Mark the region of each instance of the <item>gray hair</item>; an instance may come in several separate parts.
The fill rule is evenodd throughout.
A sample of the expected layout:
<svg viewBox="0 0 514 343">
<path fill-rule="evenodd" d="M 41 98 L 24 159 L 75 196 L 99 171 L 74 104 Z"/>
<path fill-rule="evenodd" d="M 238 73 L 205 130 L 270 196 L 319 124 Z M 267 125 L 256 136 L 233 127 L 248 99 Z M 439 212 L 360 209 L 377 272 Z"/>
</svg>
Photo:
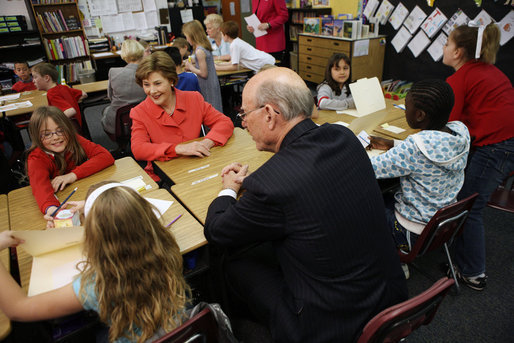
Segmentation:
<svg viewBox="0 0 514 343">
<path fill-rule="evenodd" d="M 301 87 L 275 80 L 265 80 L 256 91 L 256 99 L 258 106 L 262 106 L 268 103 L 276 105 L 286 121 L 289 121 L 297 117 L 302 116 L 309 118 L 311 117 L 314 104 L 313 96 L 307 86 Z"/>
</svg>

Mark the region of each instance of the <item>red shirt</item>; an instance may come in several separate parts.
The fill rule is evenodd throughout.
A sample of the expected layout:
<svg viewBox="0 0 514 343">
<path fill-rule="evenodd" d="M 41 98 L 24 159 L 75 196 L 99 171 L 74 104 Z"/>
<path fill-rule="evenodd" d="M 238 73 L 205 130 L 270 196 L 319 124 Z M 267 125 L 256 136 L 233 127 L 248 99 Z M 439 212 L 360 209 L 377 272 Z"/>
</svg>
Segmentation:
<svg viewBox="0 0 514 343">
<path fill-rule="evenodd" d="M 256 15 L 262 23 L 269 23 L 272 29 L 268 29 L 266 35 L 256 38 L 256 49 L 269 53 L 278 52 L 285 50 L 285 36 L 284 25 L 288 20 L 288 11 L 284 0 L 252 0 L 252 7 Z"/>
<path fill-rule="evenodd" d="M 15 92 L 22 92 L 36 90 L 37 88 L 31 79 L 30 81 L 24 82 L 20 80 L 13 85 L 11 89 Z"/>
<path fill-rule="evenodd" d="M 55 196 L 53 188 L 50 181 L 58 175 L 58 171 L 55 163 L 54 155 L 46 152 L 39 148 L 35 148 L 29 155 L 27 160 L 28 174 L 32 191 L 42 213 L 44 213 L 49 206 L 59 206 L 60 202 Z M 76 173 L 77 179 L 81 179 L 97 172 L 113 164 L 114 160 L 111 154 L 105 148 L 77 135 L 77 139 L 87 155 L 87 160 L 78 166 L 74 164 L 69 153 L 66 157 L 67 167 L 65 173 Z"/>
<path fill-rule="evenodd" d="M 82 91 L 58 84 L 54 87 L 50 88 L 47 92 L 48 105 L 55 106 L 64 111 L 70 108 L 74 108 L 76 112 L 75 117 L 81 127 L 82 127 L 82 121 L 79 107 L 78 102 L 82 95 Z"/>
<path fill-rule="evenodd" d="M 168 115 L 161 107 L 157 105 L 148 97 L 141 103 L 132 109 L 130 113 L 132 120 L 131 148 L 135 159 L 149 161 L 145 169 L 156 182 L 160 179 L 154 172 L 150 161 L 156 160 L 165 161 L 176 157 L 175 146 L 181 143 L 200 137 L 201 125 L 204 124 L 211 129 L 205 137 L 210 139 L 218 145 L 224 145 L 231 136 L 234 128 L 232 121 L 226 116 L 204 100 L 200 93 L 189 91 L 181 91 L 175 88 L 176 102 L 175 109 L 172 115 Z"/>
<path fill-rule="evenodd" d="M 506 75 L 493 65 L 473 60 L 466 63 L 447 79 L 452 88 L 455 95 L 455 103 L 449 121 L 459 120 L 466 124 L 473 140 L 472 146 L 483 146 L 498 143 L 514 137 L 514 89 Z"/>
</svg>

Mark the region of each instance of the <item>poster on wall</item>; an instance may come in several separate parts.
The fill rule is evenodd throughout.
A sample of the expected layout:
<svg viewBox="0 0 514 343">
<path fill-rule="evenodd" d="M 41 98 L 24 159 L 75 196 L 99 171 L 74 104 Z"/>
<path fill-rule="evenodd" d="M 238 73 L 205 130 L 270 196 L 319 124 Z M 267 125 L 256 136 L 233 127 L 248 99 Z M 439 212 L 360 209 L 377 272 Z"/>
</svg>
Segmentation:
<svg viewBox="0 0 514 343">
<path fill-rule="evenodd" d="M 381 25 L 385 25 L 394 8 L 394 4 L 393 6 L 388 0 L 384 0 L 380 6 L 375 14 L 375 16 L 378 20 Z"/>
<path fill-rule="evenodd" d="M 409 13 L 408 9 L 400 2 L 394 11 L 391 15 L 388 21 L 392 25 L 395 30 L 398 30 L 399 28 L 402 24 Z"/>
<path fill-rule="evenodd" d="M 413 53 L 414 57 L 418 57 L 425 49 L 430 43 L 430 40 L 424 32 L 423 30 L 420 30 L 413 39 L 409 42 L 408 46 L 412 53 Z"/>
<path fill-rule="evenodd" d="M 425 19 L 427 16 L 424 12 L 420 7 L 416 5 L 415 7 L 406 19 L 404 23 L 405 27 L 408 29 L 411 34 L 414 34 L 415 32 L 419 27 Z"/>
<path fill-rule="evenodd" d="M 435 62 L 439 61 L 442 58 L 443 54 L 443 48 L 446 43 L 447 39 L 446 33 L 442 32 L 441 32 L 437 38 L 435 39 L 427 50 L 427 51 Z"/>
<path fill-rule="evenodd" d="M 378 7 L 379 3 L 379 1 L 377 0 L 369 0 L 363 12 L 363 14 L 366 18 L 370 18 L 374 16 L 373 15 Z"/>
<path fill-rule="evenodd" d="M 500 45 L 504 45 L 513 37 L 514 33 L 514 10 L 511 10 L 498 24 L 499 28 L 501 32 Z"/>
<path fill-rule="evenodd" d="M 443 31 L 448 35 L 457 27 L 463 25 L 467 25 L 467 24 L 470 20 L 468 16 L 460 9 L 459 8 L 452 16 L 443 27 Z"/>
<path fill-rule="evenodd" d="M 427 18 L 423 23 L 421 26 L 422 30 L 431 38 L 435 36 L 435 35 L 443 26 L 446 22 L 447 18 L 437 7 Z"/>
<path fill-rule="evenodd" d="M 397 33 L 391 42 L 397 53 L 401 53 L 411 38 L 412 36 L 408 30 L 405 26 L 402 26 L 400 30 Z"/>
<path fill-rule="evenodd" d="M 113 15 L 118 13 L 117 8 L 116 0 L 89 0 L 89 7 L 91 15 L 92 16 L 96 16 Z"/>
</svg>

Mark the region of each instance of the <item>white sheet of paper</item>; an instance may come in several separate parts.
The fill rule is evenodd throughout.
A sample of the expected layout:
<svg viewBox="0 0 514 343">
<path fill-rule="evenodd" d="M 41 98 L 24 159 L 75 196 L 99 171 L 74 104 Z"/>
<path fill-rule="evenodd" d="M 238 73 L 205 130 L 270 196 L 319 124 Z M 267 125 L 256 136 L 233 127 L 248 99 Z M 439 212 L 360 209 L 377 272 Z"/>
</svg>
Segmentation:
<svg viewBox="0 0 514 343">
<path fill-rule="evenodd" d="M 184 23 L 190 22 L 194 20 L 192 9 L 183 9 L 185 10 L 181 10 L 180 13 L 183 24 Z"/>
<path fill-rule="evenodd" d="M 380 25 L 385 25 L 394 8 L 394 4 L 393 6 L 388 0 L 384 0 L 381 4 L 376 13 L 375 12 L 375 16 L 379 21 Z"/>
<path fill-rule="evenodd" d="M 397 53 L 401 53 L 409 41 L 412 37 L 412 36 L 408 30 L 405 26 L 402 26 L 395 36 L 392 40 L 391 43 L 395 49 Z"/>
<path fill-rule="evenodd" d="M 442 58 L 444 45 L 446 44 L 447 38 L 446 34 L 442 31 L 436 39 L 435 39 L 427 50 L 428 53 L 430 54 L 434 61 L 438 61 Z"/>
<path fill-rule="evenodd" d="M 141 0 L 117 0 L 119 12 L 131 12 L 142 11 L 143 9 L 142 5 Z"/>
<path fill-rule="evenodd" d="M 151 198 L 147 198 L 145 197 L 146 200 L 156 207 L 158 211 L 154 211 L 155 215 L 159 218 L 170 208 L 173 203 L 173 201 L 169 201 Z"/>
<path fill-rule="evenodd" d="M 391 15 L 388 20 L 395 30 L 398 30 L 403 22 L 408 15 L 409 13 L 408 9 L 400 2 Z"/>
<path fill-rule="evenodd" d="M 122 16 L 118 15 L 109 15 L 105 16 L 101 16 L 102 27 L 104 33 L 109 33 L 120 32 L 125 30 L 123 22 Z"/>
<path fill-rule="evenodd" d="M 501 32 L 500 45 L 505 45 L 514 35 L 514 10 L 511 10 L 498 24 L 499 28 Z"/>
<path fill-rule="evenodd" d="M 113 15 L 118 13 L 117 8 L 116 0 L 88 0 L 90 12 L 91 16 L 98 16 Z"/>
<path fill-rule="evenodd" d="M 139 175 L 139 176 L 126 180 L 119 182 L 121 183 L 132 188 L 137 191 L 140 192 L 144 190 L 152 188 L 151 187 L 151 186 L 146 184 L 143 179 L 143 176 Z"/>
<path fill-rule="evenodd" d="M 21 108 L 28 108 L 34 105 L 29 101 L 23 101 L 25 102 L 20 102 L 14 103 L 0 107 L 0 111 L 7 111 L 16 109 Z"/>
<path fill-rule="evenodd" d="M 139 28 L 140 29 L 145 29 L 148 27 L 146 21 L 145 15 L 144 12 L 139 12 L 137 13 L 133 13 L 133 19 L 135 27 Z"/>
<path fill-rule="evenodd" d="M 363 15 L 367 17 L 368 19 L 372 17 L 376 9 L 378 8 L 379 2 L 378 0 L 369 0 L 363 12 Z"/>
<path fill-rule="evenodd" d="M 127 12 L 125 13 L 120 13 L 119 15 L 122 19 L 124 30 L 131 30 L 136 29 L 136 26 L 134 24 L 134 22 L 132 12 Z"/>
<path fill-rule="evenodd" d="M 414 57 L 418 57 L 425 49 L 430 43 L 430 40 L 426 35 L 423 30 L 420 30 L 413 39 L 409 42 L 408 46 L 412 53 L 413 53 Z"/>
<path fill-rule="evenodd" d="M 492 17 L 484 10 L 482 10 L 474 19 L 474 21 L 476 21 L 480 22 L 480 24 L 485 26 L 494 21 Z"/>
<path fill-rule="evenodd" d="M 10 105 L 0 106 L 0 111 L 8 111 L 16 109 L 16 105 L 14 104 L 8 104 Z"/>
<path fill-rule="evenodd" d="M 339 110 L 335 112 L 338 114 L 347 114 L 355 117 L 359 117 L 360 116 L 358 111 L 355 109 L 349 109 L 345 110 Z"/>
<path fill-rule="evenodd" d="M 0 96 L 0 101 L 5 101 L 14 100 L 19 98 L 21 93 L 13 93 L 15 94 L 3 95 L 5 96 Z"/>
<path fill-rule="evenodd" d="M 404 26 L 408 29 L 411 34 L 414 34 L 415 32 L 425 19 L 427 16 L 423 10 L 418 6 L 416 5 L 404 22 Z"/>
<path fill-rule="evenodd" d="M 369 135 L 366 131 L 362 130 L 357 136 L 357 137 L 364 148 L 366 148 L 370 143 L 369 138 L 368 140 Z"/>
<path fill-rule="evenodd" d="M 143 7 L 145 12 L 150 11 L 156 11 L 157 9 L 154 0 L 143 0 Z"/>
<path fill-rule="evenodd" d="M 95 57 L 99 57 L 110 56 L 113 54 L 110 52 L 102 52 L 100 53 L 96 53 L 92 55 Z"/>
<path fill-rule="evenodd" d="M 347 127 L 349 126 L 349 124 L 345 122 L 341 121 L 337 121 L 337 122 L 332 123 L 334 124 L 341 125 Z"/>
<path fill-rule="evenodd" d="M 458 9 L 446 23 L 443 28 L 443 31 L 448 35 L 457 27 L 461 25 L 464 25 L 468 23 L 470 19 L 469 18 L 461 9 Z"/>
<path fill-rule="evenodd" d="M 159 20 L 159 18 L 157 14 L 157 11 L 145 11 L 145 17 L 147 25 L 147 28 L 153 28 L 160 25 Z M 191 12 L 193 11 L 191 10 L 190 10 Z"/>
<path fill-rule="evenodd" d="M 258 17 L 254 14 L 244 18 L 248 25 L 253 27 L 254 28 L 254 32 L 253 33 L 256 38 L 267 34 L 267 31 L 264 31 L 260 30 L 257 28 L 261 23 Z"/>
<path fill-rule="evenodd" d="M 368 39 L 364 39 L 362 40 L 358 40 L 354 42 L 353 58 L 354 57 L 363 56 L 367 56 L 369 53 L 369 48 L 370 40 Z"/>
<path fill-rule="evenodd" d="M 380 83 L 377 77 L 367 78 L 360 79 L 349 85 L 353 99 L 355 103 L 356 109 L 360 117 L 386 108 L 385 101 Z"/>
<path fill-rule="evenodd" d="M 49 252 L 80 244 L 84 238 L 84 227 L 68 227 L 64 228 L 55 228 L 43 230 L 36 230 L 12 231 L 12 236 L 25 240 L 25 242 L 19 246 L 29 254 L 32 256 L 39 256 Z"/>
<path fill-rule="evenodd" d="M 428 37 L 432 38 L 443 26 L 446 22 L 447 18 L 437 7 L 427 18 L 423 23 L 421 26 L 422 30 L 424 30 Z"/>
<path fill-rule="evenodd" d="M 404 129 L 393 125 L 389 125 L 383 129 L 394 133 L 397 134 L 407 131 Z"/>
</svg>

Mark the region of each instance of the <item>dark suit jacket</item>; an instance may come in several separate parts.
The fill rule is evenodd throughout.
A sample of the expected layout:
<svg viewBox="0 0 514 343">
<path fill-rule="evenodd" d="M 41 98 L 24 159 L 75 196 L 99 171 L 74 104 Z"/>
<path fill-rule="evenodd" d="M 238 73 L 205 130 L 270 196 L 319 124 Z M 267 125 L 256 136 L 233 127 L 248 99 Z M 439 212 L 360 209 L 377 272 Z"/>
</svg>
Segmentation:
<svg viewBox="0 0 514 343">
<path fill-rule="evenodd" d="M 280 303 L 276 305 L 271 331 L 274 338 L 281 342 L 351 342 L 368 320 L 385 308 L 406 299 L 407 295 L 406 285 L 390 232 L 386 227 L 383 200 L 369 158 L 353 133 L 343 126 L 326 124 L 319 128 L 308 118 L 295 126 L 285 137 L 278 153 L 244 180 L 243 187 L 246 191 L 238 202 L 230 196 L 217 197 L 210 206 L 206 220 L 205 233 L 208 241 L 223 247 L 235 247 L 255 242 L 272 241 L 284 276 L 285 283 Z"/>
</svg>

